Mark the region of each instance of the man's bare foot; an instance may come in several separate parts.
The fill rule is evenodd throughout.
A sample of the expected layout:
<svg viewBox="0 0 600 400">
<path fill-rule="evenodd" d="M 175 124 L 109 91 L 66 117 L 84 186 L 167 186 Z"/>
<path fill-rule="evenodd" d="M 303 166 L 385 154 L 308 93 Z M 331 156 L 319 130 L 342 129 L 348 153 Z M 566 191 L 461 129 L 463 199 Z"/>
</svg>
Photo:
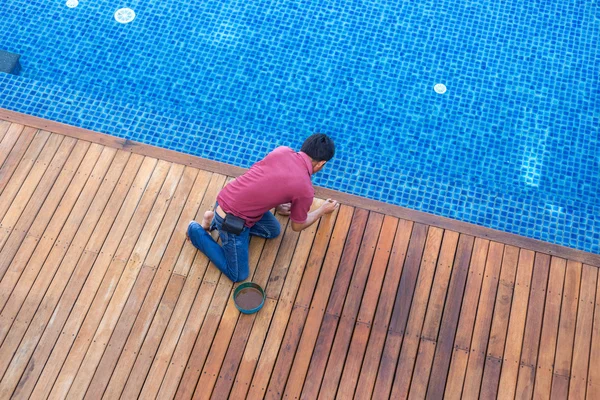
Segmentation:
<svg viewBox="0 0 600 400">
<path fill-rule="evenodd" d="M 202 222 L 201 223 L 202 228 L 206 230 L 207 231 L 209 231 L 212 220 L 214 216 L 214 212 L 209 210 L 204 213 Z"/>
<path fill-rule="evenodd" d="M 281 215 L 283 216 L 287 216 L 291 214 L 291 203 L 284 203 L 286 204 L 282 204 L 276 207 L 276 212 Z"/>
</svg>

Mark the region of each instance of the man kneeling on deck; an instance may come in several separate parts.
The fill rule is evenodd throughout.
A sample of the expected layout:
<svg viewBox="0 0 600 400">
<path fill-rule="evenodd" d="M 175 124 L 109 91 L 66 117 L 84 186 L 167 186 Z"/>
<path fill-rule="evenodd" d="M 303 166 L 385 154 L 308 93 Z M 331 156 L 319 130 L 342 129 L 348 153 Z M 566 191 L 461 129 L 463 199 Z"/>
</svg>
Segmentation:
<svg viewBox="0 0 600 400">
<path fill-rule="evenodd" d="M 253 166 L 245 173 L 227 185 L 218 195 L 214 211 L 206 211 L 200 224 L 195 221 L 190 222 L 187 233 L 193 245 L 201 251 L 230 279 L 235 282 L 247 279 L 249 274 L 249 264 L 248 252 L 250 235 L 258 236 L 268 239 L 277 237 L 281 230 L 280 224 L 269 210 L 275 207 L 280 215 L 289 215 L 294 232 L 306 229 L 322 216 L 331 213 L 338 207 L 338 203 L 329 199 L 319 208 L 309 213 L 314 197 L 311 175 L 321 170 L 334 155 L 335 149 L 333 141 L 325 134 L 314 134 L 307 139 L 298 153 L 287 147 L 279 147 Z M 217 243 L 208 232 L 218 228 L 222 246 Z"/>
</svg>

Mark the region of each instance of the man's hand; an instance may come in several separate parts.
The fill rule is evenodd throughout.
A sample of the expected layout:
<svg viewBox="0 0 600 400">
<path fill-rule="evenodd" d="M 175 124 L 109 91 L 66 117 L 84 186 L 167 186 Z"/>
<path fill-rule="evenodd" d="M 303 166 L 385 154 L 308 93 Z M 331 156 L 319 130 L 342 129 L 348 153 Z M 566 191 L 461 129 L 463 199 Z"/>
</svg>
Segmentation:
<svg viewBox="0 0 600 400">
<path fill-rule="evenodd" d="M 289 216 L 291 213 L 291 203 L 284 203 L 286 204 L 282 204 L 276 207 L 276 212 L 281 215 L 284 216 Z"/>
<path fill-rule="evenodd" d="M 305 222 L 303 223 L 299 223 L 292 221 L 292 229 L 297 232 L 304 230 L 310 226 L 323 215 L 329 214 L 336 210 L 339 206 L 338 202 L 331 199 L 327 199 L 319 208 L 309 213 Z"/>
<path fill-rule="evenodd" d="M 322 214 L 329 214 L 333 212 L 339 207 L 339 203 L 338 202 L 331 199 L 327 199 L 321 206 L 320 209 L 321 207 Z"/>
</svg>

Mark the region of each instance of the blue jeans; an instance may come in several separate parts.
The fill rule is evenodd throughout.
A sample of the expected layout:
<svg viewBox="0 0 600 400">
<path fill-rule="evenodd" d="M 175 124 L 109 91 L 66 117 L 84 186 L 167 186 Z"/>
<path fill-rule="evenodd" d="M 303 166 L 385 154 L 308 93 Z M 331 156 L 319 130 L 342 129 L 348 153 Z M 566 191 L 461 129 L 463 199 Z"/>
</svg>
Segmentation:
<svg viewBox="0 0 600 400">
<path fill-rule="evenodd" d="M 210 230 L 218 229 L 222 246 L 217 243 L 208 232 L 203 229 L 198 223 L 191 223 L 188 227 L 188 235 L 193 245 L 207 256 L 228 278 L 234 282 L 242 281 L 248 278 L 249 272 L 249 261 L 248 252 L 250 236 L 257 236 L 268 239 L 274 238 L 279 236 L 281 229 L 280 224 L 271 212 L 265 213 L 261 219 L 251 228 L 245 227 L 241 233 L 237 235 L 226 232 L 221 229 L 224 220 L 215 212 L 211 225 Z"/>
</svg>

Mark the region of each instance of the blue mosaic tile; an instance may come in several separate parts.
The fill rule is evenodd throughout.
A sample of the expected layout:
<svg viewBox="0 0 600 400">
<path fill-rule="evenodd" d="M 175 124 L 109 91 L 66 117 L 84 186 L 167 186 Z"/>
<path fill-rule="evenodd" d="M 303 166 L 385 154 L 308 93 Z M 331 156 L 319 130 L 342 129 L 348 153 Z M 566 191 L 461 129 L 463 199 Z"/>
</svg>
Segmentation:
<svg viewBox="0 0 600 400">
<path fill-rule="evenodd" d="M 0 49 L 22 54 L 22 77 L 0 75 L 0 106 L 9 109 L 237 165 L 247 167 L 279 144 L 298 148 L 303 138 L 316 130 L 333 135 L 339 151 L 328 169 L 315 177 L 315 184 L 407 207 L 600 254 L 600 183 L 599 44 L 600 14 L 597 0 L 481 2 L 451 0 L 427 1 L 373 1 L 289 0 L 156 2 L 134 0 L 123 5 L 112 2 L 82 0 L 76 8 L 68 9 L 63 1 L 33 2 L 14 0 L 0 8 Z M 131 24 L 119 25 L 112 16 L 120 6 L 132 7 L 138 16 Z M 441 96 L 432 89 L 436 83 L 444 83 L 449 90 Z"/>
</svg>

